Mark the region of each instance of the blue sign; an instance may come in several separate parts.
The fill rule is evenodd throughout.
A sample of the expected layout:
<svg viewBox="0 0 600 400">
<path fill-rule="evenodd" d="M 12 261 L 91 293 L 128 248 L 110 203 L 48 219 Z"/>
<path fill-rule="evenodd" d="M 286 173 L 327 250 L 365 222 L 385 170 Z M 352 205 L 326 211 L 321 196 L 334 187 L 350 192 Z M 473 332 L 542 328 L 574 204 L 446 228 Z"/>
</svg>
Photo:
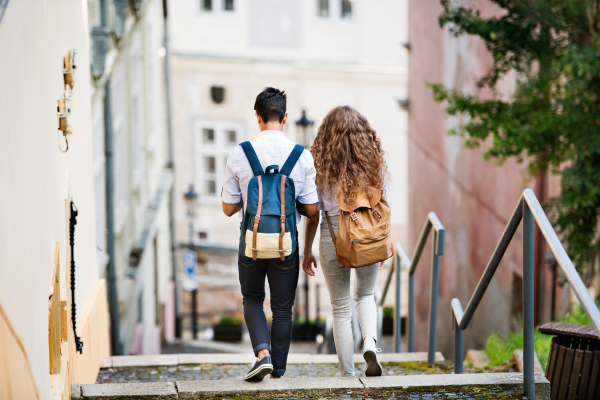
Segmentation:
<svg viewBox="0 0 600 400">
<path fill-rule="evenodd" d="M 183 282 L 183 286 L 185 290 L 192 291 L 197 289 L 196 272 L 195 274 L 196 268 L 197 260 L 195 252 L 190 250 L 185 249 L 183 252 L 183 265 L 184 273 Z"/>
</svg>

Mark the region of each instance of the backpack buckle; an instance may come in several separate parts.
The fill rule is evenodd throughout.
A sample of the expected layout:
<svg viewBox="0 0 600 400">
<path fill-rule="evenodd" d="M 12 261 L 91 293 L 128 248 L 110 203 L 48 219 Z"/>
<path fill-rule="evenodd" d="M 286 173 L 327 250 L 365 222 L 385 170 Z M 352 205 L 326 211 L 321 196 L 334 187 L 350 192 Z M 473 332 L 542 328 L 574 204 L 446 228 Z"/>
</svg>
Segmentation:
<svg viewBox="0 0 600 400">
<path fill-rule="evenodd" d="M 375 208 L 372 212 L 372 213 L 374 216 L 376 212 L 378 217 L 380 219 L 381 219 L 381 215 L 379 211 L 376 209 Z"/>
<path fill-rule="evenodd" d="M 281 215 L 280 220 L 280 222 L 283 222 L 281 223 L 285 222 L 285 215 Z"/>
<path fill-rule="evenodd" d="M 353 221 L 357 221 L 358 219 L 358 217 L 356 213 L 354 211 L 350 216 Z"/>
</svg>

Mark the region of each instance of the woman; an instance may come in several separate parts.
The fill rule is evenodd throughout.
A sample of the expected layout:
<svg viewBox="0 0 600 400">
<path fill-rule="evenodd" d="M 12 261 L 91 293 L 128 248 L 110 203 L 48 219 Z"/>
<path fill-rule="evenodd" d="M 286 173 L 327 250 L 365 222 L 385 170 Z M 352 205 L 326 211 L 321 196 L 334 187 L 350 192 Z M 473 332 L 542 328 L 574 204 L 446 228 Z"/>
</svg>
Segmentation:
<svg viewBox="0 0 600 400">
<path fill-rule="evenodd" d="M 322 212 L 324 221 L 321 225 L 321 230 L 319 251 L 321 264 L 330 296 L 333 313 L 333 332 L 339 361 L 343 376 L 355 377 L 354 358 L 354 344 L 351 323 L 352 313 L 351 309 L 350 280 L 351 269 L 342 265 L 337 261 L 335 246 L 325 219 L 328 214 L 335 236 L 338 232 L 340 210 L 337 201 L 338 194 L 343 199 L 353 199 L 357 191 L 365 192 L 370 188 L 378 188 L 385 196 L 385 181 L 387 169 L 380 140 L 365 118 L 354 109 L 348 106 L 340 106 L 330 111 L 320 126 L 311 151 L 314 158 L 317 173 L 316 180 L 319 197 L 319 208 Z M 366 376 L 381 376 L 382 368 L 377 358 L 377 353 L 382 351 L 376 348 L 377 336 L 377 309 L 374 294 L 374 288 L 379 269 L 383 266 L 383 262 L 354 269 L 356 274 L 354 296 L 359 321 L 363 338 L 363 355 L 367 364 Z M 306 221 L 304 257 L 302 265 L 305 272 L 310 276 L 315 276 L 316 259 L 312 252 L 312 247 L 319 221 L 319 215 Z"/>
</svg>

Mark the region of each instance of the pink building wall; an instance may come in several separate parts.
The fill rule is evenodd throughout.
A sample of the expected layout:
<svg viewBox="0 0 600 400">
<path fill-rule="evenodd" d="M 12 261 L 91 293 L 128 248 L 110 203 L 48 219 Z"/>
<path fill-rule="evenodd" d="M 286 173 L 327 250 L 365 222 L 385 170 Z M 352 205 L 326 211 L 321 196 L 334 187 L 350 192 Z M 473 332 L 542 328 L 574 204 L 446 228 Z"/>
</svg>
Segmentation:
<svg viewBox="0 0 600 400">
<path fill-rule="evenodd" d="M 409 30 L 410 50 L 408 91 L 410 104 L 408 129 L 409 163 L 409 236 L 407 251 L 411 256 L 428 212 L 435 211 L 446 228 L 445 251 L 440 264 L 440 297 L 438 307 L 438 322 L 437 347 L 449 360 L 454 358 L 453 332 L 451 328 L 450 301 L 456 296 L 466 306 L 519 199 L 522 191 L 527 187 L 535 188 L 535 182 L 525 183 L 522 172 L 523 166 L 510 159 L 501 168 L 481 157 L 488 145 L 475 150 L 465 149 L 463 139 L 446 135 L 447 130 L 460 122 L 445 115 L 443 105 L 434 102 L 432 92 L 427 83 L 443 83 L 447 86 L 475 94 L 477 80 L 489 70 L 492 60 L 481 40 L 471 37 L 454 38 L 438 25 L 438 18 L 443 11 L 439 0 L 411 0 L 409 4 Z M 469 327 L 465 332 L 465 351 L 470 348 L 483 349 L 491 331 L 506 332 L 519 326 L 515 311 L 520 305 L 520 277 L 522 266 L 521 227 L 507 251 Z M 431 252 L 431 238 L 416 274 L 416 351 L 427 349 Z M 540 297 L 540 321 L 547 319 L 550 300 L 547 294 L 549 287 L 547 268 L 541 265 L 540 282 Z M 483 0 L 464 2 L 479 9 L 484 17 L 499 12 L 490 2 Z M 502 82 L 501 92 L 508 93 L 513 89 L 514 79 L 509 78 Z M 557 187 L 555 180 L 551 180 L 545 191 L 555 191 Z"/>
</svg>

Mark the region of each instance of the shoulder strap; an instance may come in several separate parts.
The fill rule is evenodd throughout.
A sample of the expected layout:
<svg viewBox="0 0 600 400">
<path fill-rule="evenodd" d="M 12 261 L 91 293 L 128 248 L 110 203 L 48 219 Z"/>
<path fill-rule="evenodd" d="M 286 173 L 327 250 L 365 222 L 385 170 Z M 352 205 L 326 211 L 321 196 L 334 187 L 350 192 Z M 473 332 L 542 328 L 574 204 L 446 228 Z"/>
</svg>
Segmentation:
<svg viewBox="0 0 600 400">
<path fill-rule="evenodd" d="M 290 155 L 279 172 L 283 175 L 289 176 L 291 174 L 292 170 L 300 157 L 304 151 L 304 147 L 300 145 L 296 144 Z"/>
<path fill-rule="evenodd" d="M 263 170 L 255 151 L 249 141 L 245 141 L 240 144 L 249 162 L 253 172 L 254 176 L 259 176 L 264 174 Z"/>
<path fill-rule="evenodd" d="M 328 226 L 332 240 L 334 243 L 335 246 L 336 235 L 335 237 L 334 233 L 330 219 L 327 212 L 325 211 L 326 218 Z M 337 249 L 336 252 L 337 254 Z"/>
</svg>

